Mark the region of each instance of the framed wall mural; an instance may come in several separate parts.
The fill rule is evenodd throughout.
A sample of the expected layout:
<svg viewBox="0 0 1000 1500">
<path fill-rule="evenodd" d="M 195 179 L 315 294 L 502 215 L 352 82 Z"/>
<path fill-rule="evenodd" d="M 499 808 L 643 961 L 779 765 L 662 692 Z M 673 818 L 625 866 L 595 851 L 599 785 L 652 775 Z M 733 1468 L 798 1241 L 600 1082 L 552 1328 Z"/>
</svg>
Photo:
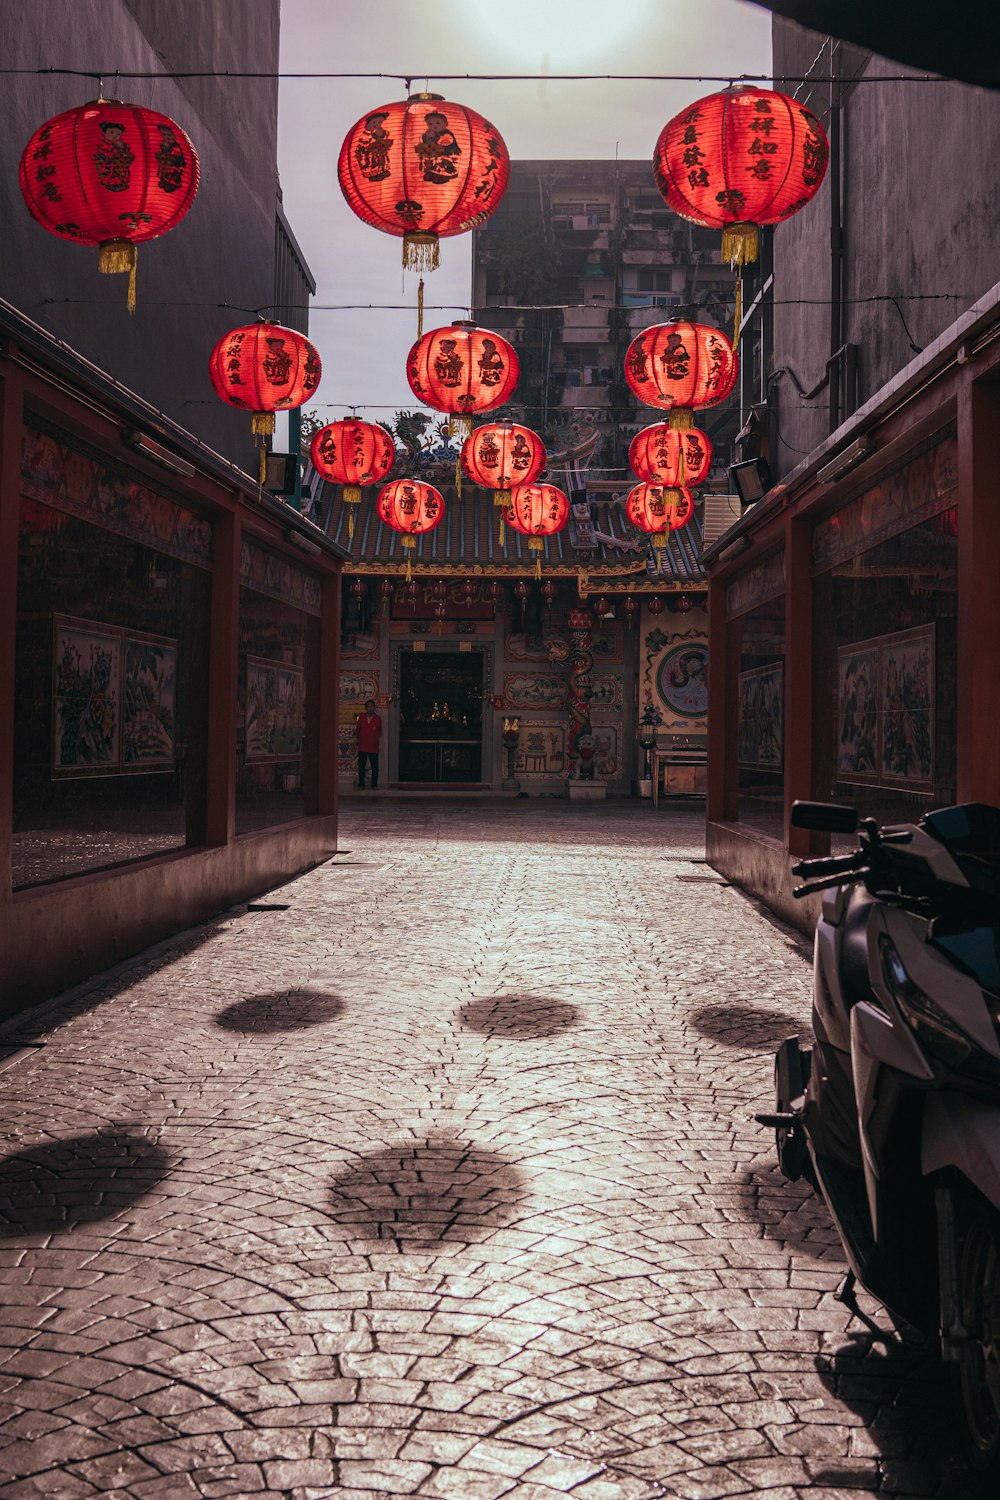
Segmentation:
<svg viewBox="0 0 1000 1500">
<path fill-rule="evenodd" d="M 124 682 L 122 728 L 122 767 L 126 772 L 139 772 L 172 769 L 175 760 L 177 643 L 175 639 L 137 633 L 124 636 Z"/>
<path fill-rule="evenodd" d="M 372 623 L 366 631 L 349 631 L 342 640 L 341 659 L 367 660 L 378 659 L 380 652 L 380 627 L 378 623 Z"/>
<path fill-rule="evenodd" d="M 362 705 L 369 699 L 378 700 L 379 692 L 379 681 L 377 673 L 353 669 L 341 670 L 339 686 L 339 694 L 341 701 Z"/>
<path fill-rule="evenodd" d="M 564 675 L 542 672 L 513 672 L 504 674 L 503 694 L 505 706 L 518 710 L 554 710 L 564 707 L 567 700 L 567 683 Z"/>
<path fill-rule="evenodd" d="M 245 659 L 245 759 L 247 763 L 275 760 L 275 731 L 277 690 L 276 663 L 270 660 L 248 656 Z"/>
<path fill-rule="evenodd" d="M 703 642 L 687 642 L 675 646 L 664 655 L 658 666 L 656 680 L 658 695 L 667 707 L 679 716 L 686 718 L 703 718 L 708 712 L 708 683 L 707 678 L 708 656 L 707 644 Z"/>
<path fill-rule="evenodd" d="M 302 669 L 288 664 L 276 664 L 276 698 L 274 736 L 274 750 L 276 758 L 283 760 L 300 758 L 303 750 L 304 724 L 305 677 Z"/>
<path fill-rule="evenodd" d="M 738 673 L 738 763 L 741 767 L 775 771 L 781 771 L 783 764 L 784 711 L 784 662 L 780 661 Z"/>
<path fill-rule="evenodd" d="M 55 779 L 120 774 L 121 762 L 123 632 L 114 626 L 58 615 L 53 615 L 53 691 L 51 776 Z"/>
<path fill-rule="evenodd" d="M 623 674 L 596 675 L 593 678 L 590 704 L 591 710 L 616 710 L 621 708 L 623 699 Z"/>
<path fill-rule="evenodd" d="M 841 781 L 892 787 L 905 786 L 914 790 L 932 790 L 934 780 L 935 628 L 930 625 L 850 644 L 838 651 L 838 680 L 836 774 Z"/>
<path fill-rule="evenodd" d="M 566 764 L 565 746 L 566 738 L 566 726 L 561 722 L 521 722 L 514 766 L 515 776 L 548 775 L 564 775 Z"/>
</svg>

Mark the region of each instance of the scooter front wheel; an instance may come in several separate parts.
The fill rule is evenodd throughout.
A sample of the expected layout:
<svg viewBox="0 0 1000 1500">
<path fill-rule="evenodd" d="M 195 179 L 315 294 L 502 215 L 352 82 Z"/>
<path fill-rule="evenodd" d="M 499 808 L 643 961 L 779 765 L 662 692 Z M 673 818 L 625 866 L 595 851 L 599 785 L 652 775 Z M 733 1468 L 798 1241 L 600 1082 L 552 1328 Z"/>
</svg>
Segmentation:
<svg viewBox="0 0 1000 1500">
<path fill-rule="evenodd" d="M 1000 1477 L 1000 1215 L 984 1201 L 973 1206 L 963 1234 L 959 1270 L 959 1290 L 962 1322 L 970 1335 L 962 1347 L 960 1360 L 954 1368 L 961 1411 L 971 1445 L 970 1458 L 977 1471 L 991 1477 Z"/>
</svg>

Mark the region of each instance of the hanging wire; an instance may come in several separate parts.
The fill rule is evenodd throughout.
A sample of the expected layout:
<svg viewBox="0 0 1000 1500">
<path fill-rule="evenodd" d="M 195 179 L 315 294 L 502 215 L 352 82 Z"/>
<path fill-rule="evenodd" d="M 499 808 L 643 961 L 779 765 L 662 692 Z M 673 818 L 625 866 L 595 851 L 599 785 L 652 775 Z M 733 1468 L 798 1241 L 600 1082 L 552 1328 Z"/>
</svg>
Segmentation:
<svg viewBox="0 0 1000 1500">
<path fill-rule="evenodd" d="M 427 82 L 479 81 L 484 82 L 599 82 L 716 83 L 730 88 L 736 82 L 769 84 L 773 80 L 770 74 L 741 74 L 738 79 L 723 74 L 501 73 L 443 73 L 429 75 Z M 125 70 L 115 68 L 115 80 L 191 80 L 200 79 L 324 81 L 378 79 L 398 81 L 409 89 L 413 78 L 402 74 L 366 71 L 194 70 Z M 44 68 L 0 68 L 1 76 L 63 76 L 102 80 L 102 71 L 51 66 Z M 956 81 L 939 74 L 865 75 L 849 80 L 852 84 L 890 83 L 952 84 Z M 824 83 L 835 84 L 846 82 L 841 76 L 808 74 L 802 75 L 781 75 L 784 84 Z"/>
</svg>

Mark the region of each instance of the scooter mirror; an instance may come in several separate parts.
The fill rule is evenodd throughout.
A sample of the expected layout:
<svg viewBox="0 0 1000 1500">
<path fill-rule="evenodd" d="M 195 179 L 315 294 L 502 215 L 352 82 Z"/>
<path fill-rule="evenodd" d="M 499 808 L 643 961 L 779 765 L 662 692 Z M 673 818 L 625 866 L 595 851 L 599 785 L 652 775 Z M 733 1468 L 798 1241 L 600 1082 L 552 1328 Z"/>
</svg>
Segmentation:
<svg viewBox="0 0 1000 1500">
<path fill-rule="evenodd" d="M 791 823 L 794 827 L 812 830 L 841 833 L 854 833 L 858 825 L 858 813 L 855 808 L 834 804 L 806 801 L 794 801 L 791 812 Z"/>
</svg>

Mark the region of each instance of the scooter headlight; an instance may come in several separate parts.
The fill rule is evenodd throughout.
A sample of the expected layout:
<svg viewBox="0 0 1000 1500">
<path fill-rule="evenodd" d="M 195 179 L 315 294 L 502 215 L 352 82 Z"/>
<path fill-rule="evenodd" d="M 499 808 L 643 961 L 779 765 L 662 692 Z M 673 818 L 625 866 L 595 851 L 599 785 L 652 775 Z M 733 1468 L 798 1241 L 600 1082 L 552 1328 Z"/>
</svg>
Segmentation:
<svg viewBox="0 0 1000 1500">
<path fill-rule="evenodd" d="M 910 1028 L 929 1053 L 950 1068 L 960 1072 L 973 1053 L 978 1050 L 976 1045 L 938 1005 L 911 979 L 895 947 L 884 934 L 879 941 L 882 976 L 885 984 Z"/>
</svg>

